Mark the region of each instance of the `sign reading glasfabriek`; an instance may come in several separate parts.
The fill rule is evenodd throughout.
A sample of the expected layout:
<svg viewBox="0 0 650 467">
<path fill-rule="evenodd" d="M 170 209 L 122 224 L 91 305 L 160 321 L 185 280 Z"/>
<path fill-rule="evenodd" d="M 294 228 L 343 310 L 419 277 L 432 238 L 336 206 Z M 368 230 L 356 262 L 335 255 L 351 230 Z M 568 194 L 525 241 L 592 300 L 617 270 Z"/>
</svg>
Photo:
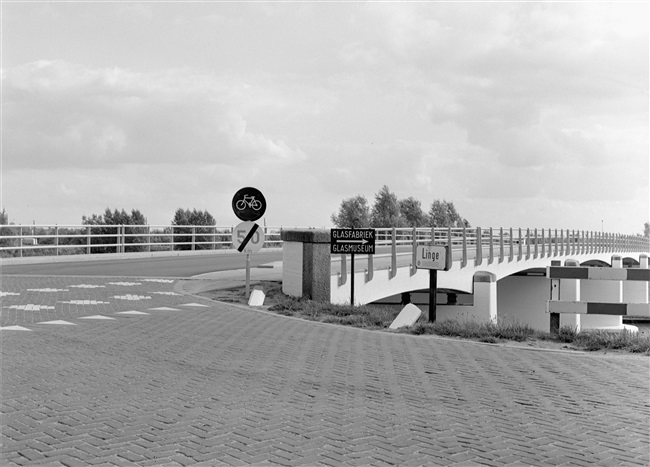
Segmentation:
<svg viewBox="0 0 650 467">
<path fill-rule="evenodd" d="M 375 229 L 331 229 L 331 254 L 375 254 Z"/>
</svg>

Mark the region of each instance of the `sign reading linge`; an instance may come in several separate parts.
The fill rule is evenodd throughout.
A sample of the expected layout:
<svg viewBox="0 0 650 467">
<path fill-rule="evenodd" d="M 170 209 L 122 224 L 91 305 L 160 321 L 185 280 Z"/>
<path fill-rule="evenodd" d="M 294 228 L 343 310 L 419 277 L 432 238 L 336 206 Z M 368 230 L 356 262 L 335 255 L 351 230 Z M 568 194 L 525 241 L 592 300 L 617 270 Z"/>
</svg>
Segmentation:
<svg viewBox="0 0 650 467">
<path fill-rule="evenodd" d="M 447 246 L 418 246 L 416 253 L 416 268 L 435 270 L 449 270 L 451 266 L 451 256 L 449 253 Z"/>
</svg>

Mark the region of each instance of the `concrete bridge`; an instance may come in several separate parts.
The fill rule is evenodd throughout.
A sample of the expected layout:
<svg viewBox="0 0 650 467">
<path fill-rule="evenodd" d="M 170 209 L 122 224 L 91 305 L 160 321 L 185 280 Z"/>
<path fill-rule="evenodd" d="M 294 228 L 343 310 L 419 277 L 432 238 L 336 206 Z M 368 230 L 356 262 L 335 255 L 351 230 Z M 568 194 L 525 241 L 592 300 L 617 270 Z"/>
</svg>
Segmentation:
<svg viewBox="0 0 650 467">
<path fill-rule="evenodd" d="M 330 253 L 330 230 L 300 229 L 283 231 L 283 292 L 289 295 L 336 303 L 350 303 L 352 277 L 354 273 L 354 304 L 381 303 L 399 305 L 403 303 L 403 294 L 408 293 L 412 302 L 424 311 L 428 309 L 429 271 L 415 268 L 417 245 L 449 245 L 453 259 L 450 271 L 439 271 L 437 278 L 437 319 L 469 319 L 481 321 L 511 320 L 545 331 L 549 330 L 549 316 L 546 312 L 546 302 L 550 296 L 550 281 L 546 277 L 546 267 L 554 265 L 579 265 L 648 268 L 649 242 L 645 237 L 595 232 L 535 229 L 394 229 L 377 229 L 378 255 L 355 256 L 355 268 L 351 271 L 351 258 L 347 255 L 332 257 Z M 621 303 L 648 303 L 648 282 L 590 281 L 564 278 L 561 282 L 561 299 Z M 584 329 L 624 329 L 621 316 L 596 316 L 562 315 L 560 325 Z"/>
</svg>

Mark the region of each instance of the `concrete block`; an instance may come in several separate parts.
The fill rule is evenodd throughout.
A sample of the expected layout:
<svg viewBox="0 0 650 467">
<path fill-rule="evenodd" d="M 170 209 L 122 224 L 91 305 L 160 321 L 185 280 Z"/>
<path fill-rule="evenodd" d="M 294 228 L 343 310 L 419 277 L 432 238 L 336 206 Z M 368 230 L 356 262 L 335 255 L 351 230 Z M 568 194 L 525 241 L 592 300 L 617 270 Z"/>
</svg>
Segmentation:
<svg viewBox="0 0 650 467">
<path fill-rule="evenodd" d="M 249 306 L 262 306 L 264 303 L 265 298 L 265 294 L 261 289 L 255 288 L 251 293 L 248 303 Z"/>
<path fill-rule="evenodd" d="M 392 329 L 396 329 L 407 326 L 412 326 L 418 320 L 422 313 L 420 309 L 416 306 L 411 303 L 406 305 L 388 328 Z"/>
</svg>

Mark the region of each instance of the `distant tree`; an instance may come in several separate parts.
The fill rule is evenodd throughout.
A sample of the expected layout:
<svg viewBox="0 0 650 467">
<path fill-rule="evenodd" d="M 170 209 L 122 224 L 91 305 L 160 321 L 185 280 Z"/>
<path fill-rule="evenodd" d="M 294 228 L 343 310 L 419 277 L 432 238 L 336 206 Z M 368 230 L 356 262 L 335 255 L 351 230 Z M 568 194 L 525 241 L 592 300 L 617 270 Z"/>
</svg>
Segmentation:
<svg viewBox="0 0 650 467">
<path fill-rule="evenodd" d="M 370 226 L 370 214 L 367 200 L 364 196 L 358 195 L 355 197 L 343 200 L 339 209 L 338 215 L 332 214 L 331 216 L 331 220 L 336 227 L 343 228 L 366 228 Z"/>
<path fill-rule="evenodd" d="M 397 227 L 401 226 L 400 211 L 400 205 L 397 196 L 393 193 L 391 193 L 388 187 L 385 184 L 375 196 L 375 202 L 372 209 L 371 216 L 371 225 L 378 228 L 385 227 Z"/>
<path fill-rule="evenodd" d="M 210 243 L 213 237 L 204 235 L 200 236 L 195 234 L 204 234 L 213 233 L 213 228 L 216 224 L 214 217 L 207 211 L 193 210 L 178 208 L 172 221 L 174 238 L 174 250 L 188 250 L 192 249 L 192 233 L 194 233 L 194 239 L 195 249 L 199 250 L 204 249 L 210 249 L 212 245 L 199 243 Z M 186 227 L 188 226 L 205 226 L 203 227 Z"/>
<path fill-rule="evenodd" d="M 0 241 L 0 247 L 9 247 L 16 246 L 18 242 L 17 240 L 9 238 L 2 238 Z M 18 234 L 12 228 L 8 227 L 0 227 L 0 236 L 12 236 Z M 0 214 L 0 225 L 5 226 L 9 224 L 8 216 L 4 208 Z M 14 251 L 2 251 L 2 257 L 8 257 L 13 256 L 18 253 L 18 250 Z"/>
<path fill-rule="evenodd" d="M 399 207 L 402 220 L 401 225 L 408 227 L 421 227 L 427 225 L 427 217 L 421 207 L 421 202 L 413 197 L 407 198 L 399 201 Z"/>
<path fill-rule="evenodd" d="M 452 202 L 436 200 L 432 203 L 428 214 L 429 220 L 429 225 L 433 227 L 471 227 L 468 221 L 460 216 Z"/>
<path fill-rule="evenodd" d="M 91 248 L 91 253 L 97 253 L 118 252 L 117 244 L 119 243 L 117 235 L 121 226 L 125 226 L 124 231 L 125 236 L 124 240 L 126 252 L 146 251 L 144 245 L 136 245 L 134 244 L 145 243 L 147 239 L 145 236 L 136 236 L 136 234 L 145 234 L 147 230 L 143 227 L 132 227 L 146 224 L 146 220 L 143 214 L 138 210 L 133 209 L 130 214 L 123 209 L 120 211 L 116 209 L 112 211 L 107 207 L 103 215 L 93 214 L 89 217 L 82 215 L 82 224 L 89 226 L 99 226 L 92 228 L 92 235 L 106 235 L 103 237 L 92 237 L 91 244 L 96 245 L 105 245 L 109 244 L 114 246 L 97 246 Z"/>
</svg>

